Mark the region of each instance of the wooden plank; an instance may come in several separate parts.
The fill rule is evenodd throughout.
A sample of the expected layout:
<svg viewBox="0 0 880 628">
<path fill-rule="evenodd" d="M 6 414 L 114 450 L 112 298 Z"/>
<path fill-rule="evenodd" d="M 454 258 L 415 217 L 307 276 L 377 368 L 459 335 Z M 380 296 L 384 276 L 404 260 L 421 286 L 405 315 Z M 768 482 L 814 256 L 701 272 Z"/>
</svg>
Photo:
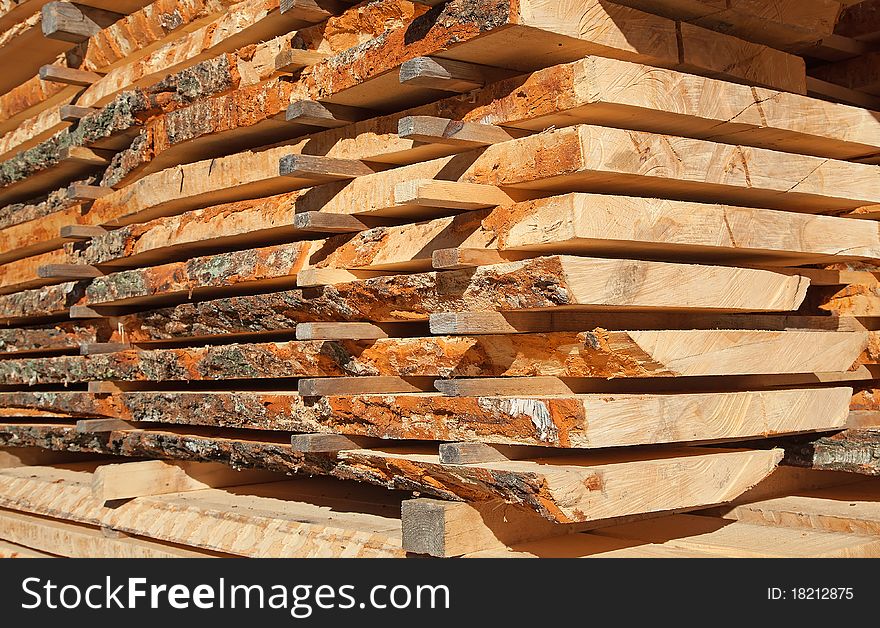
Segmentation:
<svg viewBox="0 0 880 628">
<path fill-rule="evenodd" d="M 71 146 L 61 152 L 61 157 L 62 161 L 68 161 L 86 165 L 103 166 L 108 164 L 110 159 L 114 153 L 110 151 L 89 148 L 82 146 Z"/>
<path fill-rule="evenodd" d="M 756 524 L 823 531 L 870 535 L 877 535 L 880 530 L 880 505 L 878 501 L 880 486 L 872 480 L 843 485 L 797 492 L 783 496 L 740 504 L 731 508 L 723 507 L 718 509 L 722 518 Z"/>
<path fill-rule="evenodd" d="M 110 417 L 135 422 L 313 433 L 334 433 L 402 440 L 457 441 L 583 449 L 680 442 L 740 440 L 776 434 L 839 430 L 847 423 L 852 390 L 841 386 L 815 390 L 808 387 L 717 393 L 717 386 L 707 392 L 615 393 L 606 390 L 588 394 L 553 395 L 549 390 L 541 394 L 473 397 L 446 397 L 431 393 L 386 393 L 379 390 L 361 394 L 345 393 L 308 401 L 295 392 L 164 390 L 123 390 L 108 384 L 102 393 L 79 391 L 0 392 L 0 408 L 9 412 L 52 413 L 74 417 Z M 794 490 L 788 483 L 771 496 Z M 764 491 L 755 498 L 771 497 Z"/>
<path fill-rule="evenodd" d="M 321 62 L 329 56 L 327 53 L 311 50 L 306 50 L 293 48 L 289 48 L 281 51 L 275 59 L 275 70 L 279 72 L 297 72 L 307 67 Z"/>
<path fill-rule="evenodd" d="M 60 228 L 60 237 L 72 240 L 85 241 L 105 235 L 108 231 L 104 228 L 99 226 L 85 225 L 66 225 Z"/>
<path fill-rule="evenodd" d="M 421 392 L 430 388 L 430 384 L 417 377 L 383 376 L 362 376 L 354 377 L 310 378 L 298 380 L 298 393 L 304 397 L 316 397 L 332 395 L 343 395 L 373 393 L 398 393 Z"/>
<path fill-rule="evenodd" d="M 14 544 L 4 540 L 0 540 L 0 558 L 56 558 L 55 555 L 37 551 L 20 545 Z"/>
<path fill-rule="evenodd" d="M 98 343 L 88 343 L 80 345 L 79 350 L 80 355 L 96 355 L 108 353 L 112 353 L 129 350 L 133 347 L 130 344 L 122 342 L 102 342 Z"/>
<path fill-rule="evenodd" d="M 470 122 L 459 121 L 431 116 L 408 116 L 400 119 L 398 134 L 401 138 L 423 142 L 437 143 L 466 148 L 475 148 L 503 142 L 527 135 L 523 132 L 516 132 L 492 125 Z"/>
<path fill-rule="evenodd" d="M 70 280 L 92 278 L 100 276 L 104 274 L 101 270 L 93 266 L 76 264 L 49 264 L 38 267 L 38 277 L 55 279 Z"/>
<path fill-rule="evenodd" d="M 96 459 L 92 454 L 79 454 L 74 452 L 54 451 L 43 449 L 23 447 L 8 447 L 0 450 L 0 469 L 42 466 L 86 461 Z"/>
<path fill-rule="evenodd" d="M 353 322 L 318 322 L 314 323 L 302 323 L 296 327 L 296 340 L 367 340 L 383 338 L 388 338 L 389 334 L 381 327 L 371 323 Z"/>
<path fill-rule="evenodd" d="M 442 335 L 461 335 L 510 334 L 561 331 L 574 331 L 599 327 L 610 330 L 631 329 L 737 329 L 796 330 L 861 331 L 874 328 L 877 324 L 871 319 L 864 318 L 828 316 L 802 316 L 735 314 L 731 315 L 711 315 L 615 313 L 557 312 L 476 312 L 449 312 L 433 314 L 429 316 L 429 327 L 432 333 Z"/>
<path fill-rule="evenodd" d="M 596 530 L 594 534 L 626 539 L 637 539 L 687 549 L 694 549 L 720 556 L 735 557 L 819 558 L 870 557 L 880 555 L 880 541 L 877 537 L 815 532 L 807 535 L 803 531 L 783 527 L 761 526 L 692 515 L 674 515 L 670 517 L 650 521 L 638 522 Z"/>
<path fill-rule="evenodd" d="M 787 464 L 825 471 L 839 471 L 862 475 L 873 476 L 880 475 L 880 466 L 875 455 L 880 439 L 880 430 L 873 428 L 850 429 L 831 435 L 807 439 L 792 439 L 785 443 Z"/>
<path fill-rule="evenodd" d="M 351 449 L 361 449 L 369 442 L 375 442 L 370 439 L 354 438 L 349 438 L 341 435 L 331 434 L 293 434 L 291 437 L 291 447 L 293 451 L 303 453 L 334 453 Z"/>
<path fill-rule="evenodd" d="M 101 79 L 102 75 L 98 73 L 94 72 L 79 70 L 62 66 L 52 65 L 43 65 L 39 71 L 39 76 L 41 80 L 69 85 L 82 86 L 88 86 Z"/>
<path fill-rule="evenodd" d="M 91 439 L 85 448 L 106 453 L 124 450 L 131 456 L 152 449 L 154 456 L 166 457 L 171 448 L 193 460 L 223 462 L 245 468 L 266 468 L 281 472 L 314 473 L 415 490 L 444 499 L 507 500 L 531 509 L 553 522 L 574 523 L 671 510 L 693 509 L 730 501 L 767 476 L 781 459 L 781 450 L 749 451 L 692 448 L 609 452 L 472 465 L 441 465 L 437 454 L 411 445 L 344 451 L 326 455 L 301 456 L 279 440 L 254 440 L 242 436 L 221 438 L 182 432 L 135 430 L 120 432 L 111 440 Z M 44 424 L 5 424 L 0 427 L 0 445 L 17 436 L 23 445 L 34 445 L 54 437 L 57 449 L 73 435 L 71 426 Z M 602 482 L 602 490 L 597 490 L 597 480 Z M 663 481 L 645 481 L 660 477 Z"/>
<path fill-rule="evenodd" d="M 99 395 L 104 395 L 120 393 L 124 391 L 122 384 L 108 381 L 90 381 L 88 384 L 88 393 Z M 88 427 L 91 425 L 87 423 L 83 427 Z"/>
<path fill-rule="evenodd" d="M 433 57 L 417 57 L 405 61 L 401 64 L 399 72 L 400 81 L 402 85 L 413 86 L 450 92 L 465 93 L 479 88 L 501 77 L 498 69 L 465 62 Z"/>
<path fill-rule="evenodd" d="M 520 198 L 519 194 L 512 191 L 512 195 L 494 186 L 479 184 L 427 179 L 416 179 L 408 181 L 403 181 L 397 184 L 394 189 L 395 204 L 402 206 L 407 205 L 469 210 L 474 210 L 515 203 L 514 198 Z"/>
<path fill-rule="evenodd" d="M 117 464 L 106 464 L 98 466 L 93 473 L 91 488 L 94 498 L 102 502 L 152 495 L 159 495 L 200 490 L 206 488 L 238 486 L 278 480 L 285 477 L 265 471 L 251 470 L 238 471 L 225 465 L 214 463 L 180 462 L 157 460 L 138 462 L 128 462 Z"/>
<path fill-rule="evenodd" d="M 375 453 L 364 450 L 342 452 L 341 457 L 353 461 L 382 461 L 394 470 L 408 463 L 429 476 L 436 474 L 450 482 L 449 486 L 473 483 L 474 495 L 491 485 L 490 494 L 501 488 L 497 483 L 508 477 L 511 481 L 524 480 L 535 492 L 524 493 L 517 489 L 500 491 L 518 503 L 529 506 L 550 520 L 560 523 L 576 523 L 644 513 L 693 507 L 695 502 L 719 503 L 731 499 L 770 473 L 782 455 L 780 451 L 720 451 L 712 454 L 708 450 L 694 449 L 689 451 L 673 450 L 658 458 L 638 460 L 621 453 L 599 455 L 574 459 L 544 459 L 542 464 L 532 461 L 508 461 L 470 465 L 441 465 L 437 456 Z M 736 479 L 718 477 L 729 464 L 744 464 L 738 468 L 744 475 Z M 665 474 L 662 484 L 646 481 L 652 471 Z M 689 472 L 695 472 L 695 465 L 699 465 L 704 471 L 685 476 Z M 601 482 L 601 491 L 593 487 L 596 482 Z M 527 480 L 525 474 L 530 472 L 536 475 Z M 714 481 L 720 483 L 710 488 L 707 484 Z M 548 500 L 539 505 L 540 498 Z M 542 483 L 539 491 L 536 482 Z"/>
<path fill-rule="evenodd" d="M 544 375 L 566 378 L 655 377 L 837 373 L 844 375 L 858 361 L 868 342 L 867 333 L 837 332 L 688 330 L 608 332 L 600 329 L 595 331 L 504 336 L 389 338 L 372 341 L 291 341 L 134 351 L 88 356 L 62 356 L 33 359 L 9 359 L 0 361 L 0 384 L 83 382 L 103 379 L 125 381 L 173 381 L 293 377 L 320 378 L 348 377 L 362 373 L 378 376 L 439 378 L 468 377 L 528 377 L 540 367 Z M 222 372 L 213 368 L 211 364 L 224 363 Z"/>
<path fill-rule="evenodd" d="M 55 1 L 44 4 L 41 10 L 42 14 L 41 26 L 44 37 L 75 43 L 85 42 L 105 28 L 122 18 L 123 14 L 64 1 Z"/>
<path fill-rule="evenodd" d="M 288 106 L 285 115 L 287 121 L 305 125 L 326 128 L 339 128 L 359 121 L 368 119 L 377 116 L 375 112 L 355 107 L 320 102 L 309 100 L 296 100 Z"/>
<path fill-rule="evenodd" d="M 338 180 L 352 179 L 369 174 L 373 174 L 375 170 L 361 161 L 339 159 L 310 155 L 291 154 L 282 158 L 279 166 L 281 176 L 294 178 Z"/>
<path fill-rule="evenodd" d="M 439 457 L 442 464 L 471 464 L 502 461 L 510 459 L 497 448 L 484 443 L 475 442 L 462 442 L 458 443 L 441 443 L 439 447 Z"/>
<path fill-rule="evenodd" d="M 108 187 L 83 184 L 79 183 L 73 183 L 67 187 L 67 195 L 71 200 L 80 201 L 89 201 L 97 199 L 112 193 L 114 190 Z"/>
<path fill-rule="evenodd" d="M 123 535 L 115 537 L 109 536 L 99 529 L 5 510 L 0 512 L 0 537 L 15 543 L 21 544 L 43 552 L 59 552 L 66 557 L 79 558 L 177 558 L 211 557 L 209 553 L 178 547 L 144 539 L 133 538 Z"/>
<path fill-rule="evenodd" d="M 97 433 L 136 429 L 131 423 L 117 419 L 84 419 L 76 421 L 76 431 L 80 433 Z"/>
<path fill-rule="evenodd" d="M 434 395 L 388 395 L 368 393 L 357 395 L 329 396 L 322 399 L 311 415 L 300 412 L 291 429 L 337 432 L 356 435 L 406 439 L 451 440 L 502 444 L 538 445 L 548 447 L 595 448 L 679 442 L 720 441 L 780 434 L 840 429 L 846 423 L 851 393 L 848 388 L 774 390 L 770 391 L 651 394 L 600 393 L 583 395 L 562 394 L 549 387 L 541 393 L 504 391 L 498 396 L 451 397 Z"/>
<path fill-rule="evenodd" d="M 558 525 L 537 516 L 532 512 L 498 501 L 483 503 L 470 503 L 450 502 L 426 498 L 404 500 L 401 510 L 402 516 L 403 548 L 408 552 L 438 557 L 452 557 L 489 549 L 506 549 L 509 545 L 572 533 L 578 530 L 578 525 Z"/>
<path fill-rule="evenodd" d="M 104 318 L 103 314 L 96 310 L 87 306 L 81 305 L 73 305 L 69 307 L 69 317 L 72 319 L 91 319 L 98 318 L 96 319 Z"/>
<path fill-rule="evenodd" d="M 302 270 L 297 275 L 297 285 L 301 287 L 312 287 L 345 283 L 376 277 L 382 276 L 386 273 L 371 271 L 349 270 L 334 268 L 313 267 Z"/>
<path fill-rule="evenodd" d="M 330 214 L 313 211 L 295 214 L 293 227 L 306 231 L 312 231 L 324 233 L 348 233 L 361 231 L 369 228 L 364 222 L 353 216 L 342 214 Z"/>
<path fill-rule="evenodd" d="M 61 121 L 68 122 L 76 122 L 99 111 L 99 109 L 92 107 L 83 107 L 71 104 L 64 104 L 59 109 L 59 117 Z"/>
<path fill-rule="evenodd" d="M 114 504 L 114 508 L 107 508 L 91 498 L 91 469 L 31 468 L 29 472 L 0 474 L 0 499 L 5 507 L 66 520 L 98 525 L 130 534 L 184 546 L 247 557 L 401 557 L 400 498 L 385 489 L 324 478 L 308 478 L 243 486 L 231 491 L 212 489 L 175 494 L 140 497 Z"/>
<path fill-rule="evenodd" d="M 439 249 L 432 252 L 432 267 L 437 270 L 452 270 L 472 268 L 489 265 L 518 261 L 529 255 L 512 252 L 505 252 L 489 249 L 449 248 L 451 249 Z"/>
<path fill-rule="evenodd" d="M 434 382 L 434 387 L 444 395 L 456 397 L 479 396 L 509 396 L 546 395 L 550 394 L 569 395 L 573 393 L 572 387 L 556 377 L 542 376 L 515 378 L 487 378 L 465 379 L 461 378 L 451 379 L 439 379 Z"/>
</svg>

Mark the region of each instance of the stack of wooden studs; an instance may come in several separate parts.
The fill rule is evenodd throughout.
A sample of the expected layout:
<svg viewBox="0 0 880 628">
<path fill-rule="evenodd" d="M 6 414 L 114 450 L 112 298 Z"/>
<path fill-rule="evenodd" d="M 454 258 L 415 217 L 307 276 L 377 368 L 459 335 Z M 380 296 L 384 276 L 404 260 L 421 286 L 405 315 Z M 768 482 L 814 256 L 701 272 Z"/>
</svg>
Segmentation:
<svg viewBox="0 0 880 628">
<path fill-rule="evenodd" d="M 41 556 L 880 556 L 880 436 L 880 229 L 879 0 L 727 0 L 528 0 L 369 1 L 313 0 L 82 0 L 87 3 L 23 0 L 1 6 L 0 98 L 0 556 Z"/>
</svg>

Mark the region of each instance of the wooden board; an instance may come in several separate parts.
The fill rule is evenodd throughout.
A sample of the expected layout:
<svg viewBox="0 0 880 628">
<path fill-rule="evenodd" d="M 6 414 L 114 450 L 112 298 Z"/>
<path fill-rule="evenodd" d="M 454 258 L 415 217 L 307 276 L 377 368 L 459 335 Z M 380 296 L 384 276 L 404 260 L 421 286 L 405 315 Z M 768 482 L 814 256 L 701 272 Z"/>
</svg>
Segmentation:
<svg viewBox="0 0 880 628">
<path fill-rule="evenodd" d="M 276 441 L 258 441 L 229 438 L 218 439 L 192 434 L 137 430 L 115 433 L 112 439 L 101 441 L 93 440 L 85 447 L 92 451 L 127 451 L 131 455 L 141 455 L 169 447 L 188 452 L 190 459 L 224 462 L 245 467 L 267 468 L 355 479 L 388 487 L 403 487 L 446 499 L 486 500 L 503 499 L 532 509 L 554 522 L 569 523 L 657 511 L 696 508 L 730 501 L 768 475 L 781 458 L 781 450 L 750 451 L 690 448 L 582 455 L 470 465 L 442 465 L 437 455 L 412 447 L 344 451 L 337 454 L 303 456 L 291 451 L 290 445 Z M 56 449 L 74 435 L 68 426 L 40 424 L 16 425 L 6 423 L 0 429 L 0 445 L 14 437 L 24 446 L 54 438 Z M 660 486 L 645 477 L 664 478 Z"/>
<path fill-rule="evenodd" d="M 855 332 L 685 331 L 645 331 L 609 332 L 600 329 L 592 332 L 535 334 L 514 336 L 445 337 L 386 339 L 366 342 L 350 341 L 303 341 L 221 345 L 187 349 L 162 349 L 77 356 L 0 360 L 0 384 L 83 382 L 99 380 L 142 381 L 178 381 L 291 377 L 336 377 L 358 375 L 425 377 L 523 377 L 539 372 L 550 377 L 666 377 L 801 373 L 846 371 L 856 362 L 866 343 L 868 334 Z"/>
</svg>

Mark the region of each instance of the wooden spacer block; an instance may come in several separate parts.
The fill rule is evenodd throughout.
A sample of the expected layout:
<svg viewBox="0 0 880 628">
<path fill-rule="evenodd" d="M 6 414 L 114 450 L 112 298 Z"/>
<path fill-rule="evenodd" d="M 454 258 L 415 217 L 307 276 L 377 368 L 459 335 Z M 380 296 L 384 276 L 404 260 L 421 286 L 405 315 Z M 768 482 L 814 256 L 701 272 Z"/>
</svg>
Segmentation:
<svg viewBox="0 0 880 628">
<path fill-rule="evenodd" d="M 498 73 L 496 69 L 471 63 L 440 58 L 426 57 L 418 57 L 406 61 L 401 65 L 399 75 L 400 83 L 411 86 L 460 93 L 466 93 L 482 87 L 498 77 Z"/>
<path fill-rule="evenodd" d="M 285 119 L 290 122 L 325 128 L 337 128 L 374 117 L 375 113 L 368 110 L 349 106 L 324 103 L 308 100 L 298 100 L 291 103 L 286 110 Z"/>
<path fill-rule="evenodd" d="M 154 495 L 159 495 L 274 481 L 284 479 L 284 475 L 262 470 L 237 470 L 221 463 L 209 462 L 149 460 L 102 465 L 95 469 L 92 479 L 92 494 L 100 502 Z"/>
<path fill-rule="evenodd" d="M 479 396 L 520 396 L 543 395 L 570 395 L 574 392 L 562 379 L 551 376 L 528 377 L 453 379 L 439 379 L 434 381 L 434 387 L 446 396 L 464 397 Z"/>
<path fill-rule="evenodd" d="M 372 340 L 389 337 L 387 333 L 380 327 L 371 323 L 361 322 L 317 322 L 313 323 L 301 323 L 296 326 L 296 340 Z"/>
<path fill-rule="evenodd" d="M 395 205 L 412 205 L 467 210 L 475 210 L 510 204 L 516 202 L 512 197 L 498 187 L 489 185 L 427 179 L 414 179 L 396 184 L 394 191 Z"/>
<path fill-rule="evenodd" d="M 69 313 L 70 319 L 83 319 L 104 318 L 105 316 L 89 306 L 78 305 L 70 306 Z"/>
<path fill-rule="evenodd" d="M 103 75 L 93 72 L 85 71 L 69 68 L 63 66 L 45 65 L 39 69 L 39 76 L 41 80 L 45 81 L 85 87 L 90 85 L 101 79 Z"/>
<path fill-rule="evenodd" d="M 72 240 L 76 240 L 85 241 L 104 235 L 109 232 L 102 227 L 89 225 L 67 225 L 60 228 L 60 237 Z"/>
<path fill-rule="evenodd" d="M 97 186 L 78 183 L 71 183 L 67 189 L 67 195 L 70 200 L 87 201 L 96 200 L 113 192 L 113 188 L 102 186 Z"/>
<path fill-rule="evenodd" d="M 492 335 L 547 331 L 573 331 L 580 328 L 591 329 L 596 326 L 595 315 L 567 311 L 561 325 L 556 312 L 523 312 L 507 313 L 491 311 L 473 311 L 471 312 L 443 312 L 429 315 L 429 332 L 438 335 Z"/>
<path fill-rule="evenodd" d="M 92 149 L 81 146 L 70 146 L 60 152 L 61 161 L 66 161 L 85 165 L 100 166 L 107 166 L 115 153 L 112 151 L 97 149 Z"/>
<path fill-rule="evenodd" d="M 562 535 L 583 530 L 587 527 L 583 524 L 558 524 L 541 517 L 534 512 L 497 500 L 467 503 L 418 498 L 403 501 L 401 507 L 403 549 L 408 552 L 439 557 L 453 557 L 484 550 L 505 549 L 511 545 Z"/>
<path fill-rule="evenodd" d="M 505 461 L 509 459 L 496 448 L 484 443 L 458 442 L 460 443 L 441 443 L 439 447 L 439 454 L 440 462 L 444 464 L 456 464 L 458 465 Z"/>
<path fill-rule="evenodd" d="M 93 419 L 77 420 L 75 428 L 75 432 L 80 433 L 96 433 L 117 431 L 137 429 L 132 423 L 118 419 L 108 418 L 102 419 Z"/>
<path fill-rule="evenodd" d="M 363 394 L 377 394 L 423 392 L 430 387 L 430 378 L 405 378 L 393 376 L 364 376 L 357 377 L 302 378 L 298 382 L 298 391 L 301 396 L 308 397 L 331 396 Z"/>
<path fill-rule="evenodd" d="M 481 266 L 499 264 L 528 258 L 529 254 L 502 252 L 492 249 L 481 249 L 452 248 L 435 250 L 432 254 L 432 267 L 439 270 L 465 269 Z"/>
<path fill-rule="evenodd" d="M 123 14 L 98 8 L 62 1 L 54 1 L 43 5 L 41 11 L 41 26 L 43 35 L 48 38 L 74 43 L 82 43 L 122 18 Z"/>
<path fill-rule="evenodd" d="M 96 112 L 100 111 L 100 109 L 91 107 L 85 107 L 69 104 L 61 106 L 59 113 L 61 120 L 65 122 L 76 122 Z"/>
<path fill-rule="evenodd" d="M 334 268 L 308 268 L 301 271 L 297 274 L 297 286 L 302 287 L 313 287 L 346 283 L 387 275 L 387 272 L 375 271 L 350 270 Z"/>
<path fill-rule="evenodd" d="M 104 343 L 89 343 L 80 345 L 80 355 L 94 355 L 112 353 L 128 350 L 132 348 L 131 344 L 118 342 L 108 342 Z"/>
<path fill-rule="evenodd" d="M 276 57 L 274 62 L 276 72 L 297 72 L 309 66 L 319 63 L 328 57 L 329 55 L 325 53 L 309 50 L 295 49 L 288 49 L 280 52 Z"/>
<path fill-rule="evenodd" d="M 105 275 L 98 268 L 89 265 L 69 264 L 49 264 L 38 267 L 37 273 L 38 277 L 56 279 L 68 279 L 73 280 L 99 277 Z"/>
<path fill-rule="evenodd" d="M 125 391 L 125 386 L 120 386 L 118 383 L 106 381 L 90 381 L 87 385 L 88 393 L 105 395 L 108 394 L 117 394 Z"/>
<path fill-rule="evenodd" d="M 307 22 L 319 23 L 329 18 L 343 13 L 348 7 L 348 5 L 337 0 L 281 0 L 280 5 L 280 13 L 288 16 L 292 16 Z"/>
<path fill-rule="evenodd" d="M 401 138 L 415 141 L 455 146 L 465 148 L 476 148 L 496 144 L 527 135 L 525 132 L 514 133 L 497 126 L 470 122 L 466 122 L 431 116 L 408 116 L 400 119 L 398 126 L 398 134 Z"/>
<path fill-rule="evenodd" d="M 315 433 L 311 434 L 295 434 L 291 436 L 291 446 L 293 451 L 301 453 L 335 453 L 340 451 L 360 449 L 368 447 L 367 443 L 375 443 L 377 439 L 373 439 L 357 437 L 349 437 L 337 434 L 328 434 Z"/>
<path fill-rule="evenodd" d="M 337 180 L 352 179 L 373 173 L 376 171 L 361 161 L 355 160 L 338 159 L 319 156 L 294 154 L 282 157 L 279 164 L 279 175 L 301 178 L 332 179 Z"/>
<path fill-rule="evenodd" d="M 294 216 L 294 227 L 301 230 L 328 233 L 350 233 L 359 232 L 370 228 L 356 217 L 346 214 L 327 213 L 318 211 L 311 211 L 299 213 Z"/>
</svg>

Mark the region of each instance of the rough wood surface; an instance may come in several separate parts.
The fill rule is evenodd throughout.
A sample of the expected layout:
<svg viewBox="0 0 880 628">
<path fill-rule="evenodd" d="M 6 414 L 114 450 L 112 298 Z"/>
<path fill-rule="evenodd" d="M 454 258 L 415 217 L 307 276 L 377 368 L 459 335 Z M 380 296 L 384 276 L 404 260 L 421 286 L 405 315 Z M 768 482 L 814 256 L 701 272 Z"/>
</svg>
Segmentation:
<svg viewBox="0 0 880 628">
<path fill-rule="evenodd" d="M 120 392 L 102 396 L 80 391 L 0 393 L 0 409 L 52 412 L 74 418 L 103 416 L 138 422 L 304 432 L 322 432 L 397 439 L 430 440 L 469 440 L 480 442 L 582 448 L 732 439 L 844 427 L 849 407 L 851 388 L 812 390 L 660 395 L 624 395 L 616 394 L 551 397 L 489 397 L 453 398 L 431 395 L 400 395 L 378 394 L 330 396 L 311 404 L 295 393 L 269 392 Z"/>
<path fill-rule="evenodd" d="M 880 475 L 880 430 L 873 428 L 865 429 L 850 429 L 834 435 L 807 439 L 792 439 L 785 444 L 786 450 L 785 463 L 829 471 L 841 471 L 872 476 Z"/>
<path fill-rule="evenodd" d="M 407 338 L 370 341 L 304 341 L 222 345 L 188 349 L 161 349 L 80 356 L 0 360 L 0 384 L 22 384 L 83 382 L 98 380 L 163 381 L 289 377 L 385 376 L 436 377 L 514 377 L 540 374 L 561 377 L 661 377 L 829 372 L 850 370 L 866 344 L 867 334 L 854 332 L 684 331 L 651 331 L 609 332 L 600 329 L 592 332 L 499 336 Z"/>
<path fill-rule="evenodd" d="M 43 319 L 62 316 L 68 309 L 82 298 L 87 282 L 67 282 L 36 290 L 28 290 L 6 295 L 0 295 L 0 323 L 7 324 L 32 319 L 37 322 Z"/>
<path fill-rule="evenodd" d="M 416 490 L 445 499 L 473 501 L 501 499 L 530 508 L 552 521 L 571 523 L 656 511 L 693 508 L 729 502 L 772 472 L 783 454 L 781 450 L 758 451 L 687 449 L 642 452 L 638 454 L 601 454 L 519 461 L 470 466 L 440 464 L 438 456 L 412 448 L 344 451 L 336 455 L 294 453 L 289 444 L 141 430 L 98 435 L 76 435 L 70 427 L 32 423 L 27 425 L 3 424 L 0 428 L 0 444 L 41 445 L 49 448 L 91 451 L 165 458 L 169 456 L 197 460 L 223 462 L 243 467 L 267 468 L 287 473 L 298 472 L 354 479 L 390 488 Z M 645 477 L 664 477 L 662 485 L 645 481 Z"/>
<path fill-rule="evenodd" d="M 876 535 L 880 529 L 880 507 L 877 502 L 879 486 L 875 481 L 868 480 L 839 486 L 794 492 L 790 495 L 743 503 L 731 508 L 722 507 L 718 510 L 723 518 L 764 525 L 870 535 Z"/>
<path fill-rule="evenodd" d="M 93 498 L 91 488 L 94 466 L 32 467 L 26 473 L 0 473 L 1 501 L 6 508 L 95 525 L 179 545 L 240 556 L 263 557 L 402 557 L 400 536 L 399 497 L 382 489 L 322 479 L 309 479 L 242 486 L 232 492 L 216 489 L 206 489 L 179 494 L 135 498 L 108 508 Z"/>
<path fill-rule="evenodd" d="M 41 551 L 59 553 L 70 558 L 98 558 L 102 557 L 125 558 L 182 558 L 211 557 L 209 553 L 168 545 L 153 541 L 129 537 L 124 535 L 117 537 L 107 535 L 100 529 L 8 511 L 0 511 L 0 538 Z"/>
</svg>

